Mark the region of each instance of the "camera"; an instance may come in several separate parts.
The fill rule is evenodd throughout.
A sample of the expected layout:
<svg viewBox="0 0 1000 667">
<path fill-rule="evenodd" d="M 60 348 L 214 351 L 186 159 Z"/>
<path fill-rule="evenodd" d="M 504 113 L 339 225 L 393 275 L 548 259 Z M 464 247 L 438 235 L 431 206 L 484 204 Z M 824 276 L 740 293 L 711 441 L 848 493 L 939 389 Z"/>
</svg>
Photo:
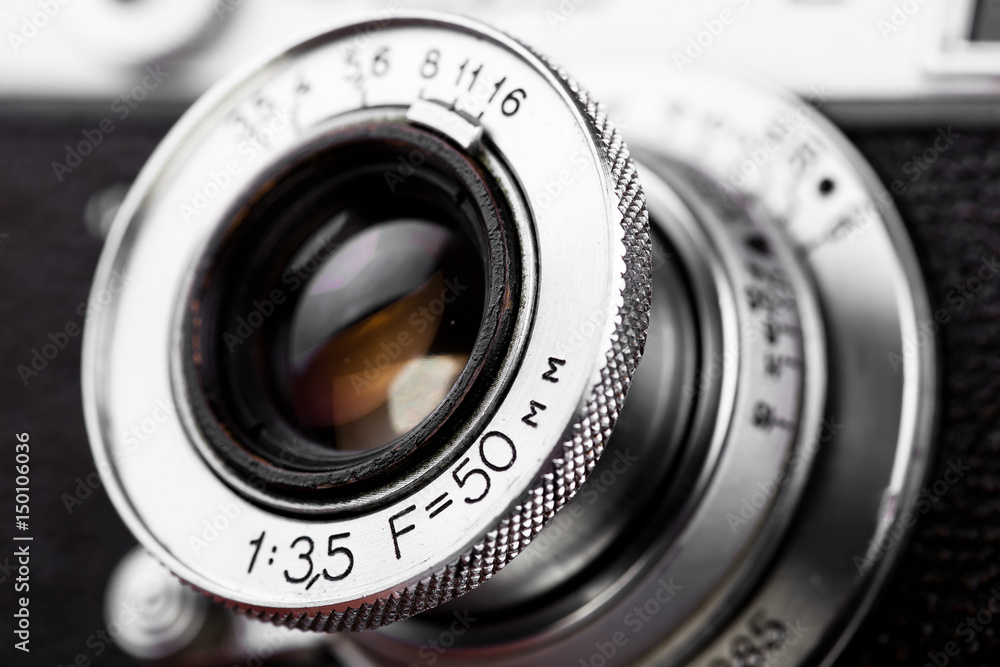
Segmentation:
<svg viewBox="0 0 1000 667">
<path fill-rule="evenodd" d="M 776 665 L 991 664 L 995 654 L 994 501 L 997 240 L 993 207 L 996 8 L 992 2 L 827 4 L 729 0 L 705 4 L 573 1 L 542 5 L 350 2 L 332 9 L 301 2 L 118 3 L 95 0 L 14 5 L 4 72 L 5 268 L 20 287 L 8 293 L 10 469 L 3 482 L 14 502 L 4 597 L 13 619 L 12 664 L 605 665 Z"/>
</svg>

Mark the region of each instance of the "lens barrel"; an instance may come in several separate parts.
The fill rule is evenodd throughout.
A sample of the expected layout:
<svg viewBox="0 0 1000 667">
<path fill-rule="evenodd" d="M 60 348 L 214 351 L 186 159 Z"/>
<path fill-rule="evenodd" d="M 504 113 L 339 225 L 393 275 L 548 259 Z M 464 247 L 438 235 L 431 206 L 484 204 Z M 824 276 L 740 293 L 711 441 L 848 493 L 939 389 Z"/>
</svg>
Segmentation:
<svg viewBox="0 0 1000 667">
<path fill-rule="evenodd" d="M 449 637 L 450 651 L 432 656 L 439 665 L 640 664 L 817 664 L 848 640 L 898 557 L 929 461 L 936 408 L 934 346 L 913 343 L 930 311 L 920 271 L 890 197 L 837 129 L 807 103 L 725 75 L 673 77 L 625 55 L 603 94 L 628 130 L 638 167 L 603 107 L 550 63 L 502 33 L 464 19 L 421 13 L 334 28 L 247 68 L 197 102 L 161 145 L 118 212 L 95 280 L 94 293 L 124 282 L 114 303 L 87 316 L 83 370 L 86 417 L 95 459 L 112 501 L 145 548 L 184 581 L 221 603 L 277 625 L 321 631 L 378 629 L 329 644 L 388 666 L 421 663 L 438 638 Z M 165 405 L 169 414 L 141 444 L 126 434 Z"/>
</svg>

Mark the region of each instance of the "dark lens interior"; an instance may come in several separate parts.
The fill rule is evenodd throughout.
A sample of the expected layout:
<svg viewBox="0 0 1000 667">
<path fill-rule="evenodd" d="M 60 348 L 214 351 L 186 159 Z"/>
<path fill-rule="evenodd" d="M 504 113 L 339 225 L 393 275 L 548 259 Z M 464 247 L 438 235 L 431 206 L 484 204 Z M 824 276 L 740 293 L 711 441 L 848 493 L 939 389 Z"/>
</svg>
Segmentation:
<svg viewBox="0 0 1000 667">
<path fill-rule="evenodd" d="M 409 217 L 397 212 L 404 202 L 370 200 L 336 213 L 288 269 L 287 275 L 313 272 L 303 285 L 287 323 L 287 335 L 272 340 L 276 389 L 289 409 L 288 417 L 303 431 L 321 432 L 322 440 L 339 450 L 366 450 L 383 446 L 411 430 L 431 414 L 452 388 L 470 358 L 484 310 L 483 267 L 480 254 L 467 233 L 442 211 L 434 211 L 421 202 L 408 202 Z M 413 216 L 423 208 L 424 216 Z"/>
<path fill-rule="evenodd" d="M 487 307 L 487 290 L 499 268 L 487 229 L 499 229 L 492 189 L 466 157 L 416 135 L 416 144 L 391 136 L 370 137 L 362 127 L 360 138 L 343 142 L 327 152 L 314 152 L 298 166 L 266 182 L 236 220 L 203 277 L 205 288 L 196 302 L 205 318 L 196 317 L 195 356 L 214 420 L 243 443 L 251 460 L 258 457 L 287 470 L 314 472 L 333 470 L 378 449 L 398 458 L 406 449 L 398 444 L 408 437 L 424 443 L 455 410 L 481 369 L 497 327 L 495 307 Z M 224 456 L 244 457 L 221 440 Z M 416 132 L 401 127 L 397 132 L 408 139 Z"/>
</svg>

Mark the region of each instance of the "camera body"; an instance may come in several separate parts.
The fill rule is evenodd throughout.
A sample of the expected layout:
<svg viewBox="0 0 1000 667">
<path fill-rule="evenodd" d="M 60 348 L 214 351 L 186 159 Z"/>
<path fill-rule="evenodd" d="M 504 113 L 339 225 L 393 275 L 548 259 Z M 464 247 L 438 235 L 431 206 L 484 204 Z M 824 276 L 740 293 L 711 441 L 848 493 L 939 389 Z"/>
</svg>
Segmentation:
<svg viewBox="0 0 1000 667">
<path fill-rule="evenodd" d="M 1000 167 L 994 81 L 1000 62 L 989 41 L 989 3 L 878 2 L 860 6 L 739 0 L 695 5 L 564 0 L 551 6 L 435 3 L 434 8 L 468 13 L 508 31 L 564 65 L 616 114 L 624 106 L 644 105 L 652 89 L 723 67 L 749 80 L 767 80 L 799 93 L 840 127 L 869 162 L 900 212 L 916 251 L 931 300 L 931 315 L 912 336 L 910 355 L 932 350 L 939 362 L 939 406 L 934 445 L 908 534 L 884 546 L 902 556 L 887 585 L 837 664 L 989 664 L 998 651 L 992 629 L 995 537 L 988 527 L 994 516 L 994 453 L 1000 441 L 996 412 L 997 320 L 995 176 Z M 132 18 L 106 3 L 15 3 L 7 40 L 14 56 L 0 65 L 4 81 L 3 176 L 7 184 L 1 206 L 9 225 L 0 247 L 13 289 L 4 304 L 11 327 L 8 381 L 3 384 L 5 412 L 14 431 L 31 433 L 38 494 L 49 498 L 38 541 L 50 545 L 37 558 L 80 586 L 52 586 L 43 580 L 32 612 L 38 627 L 34 649 L 60 664 L 129 662 L 118 653 L 101 617 L 103 588 L 113 566 L 133 541 L 113 516 L 86 442 L 79 396 L 79 337 L 84 318 L 107 307 L 100 294 L 86 296 L 102 241 L 86 233 L 83 216 L 94 230 L 106 225 L 122 183 L 130 183 L 179 113 L 210 84 L 268 43 L 291 40 L 310 27 L 356 15 L 379 21 L 404 10 L 403 4 L 347 3 L 332 11 L 307 3 L 264 4 L 248 0 L 180 10 L 156 2 Z M 132 39 L 114 46 L 122 27 L 152 25 L 169 18 L 161 41 Z M 157 431 L 162 413 L 154 412 L 129 435 L 140 442 Z M 765 144 L 747 151 L 747 173 L 767 162 L 772 155 Z M 79 551 L 86 544 L 99 556 L 82 565 L 58 555 Z M 620 129 L 627 139 L 643 130 L 626 122 Z M 869 361 L 891 366 L 903 360 L 889 357 Z M 359 44 L 372 37 L 358 32 Z"/>
</svg>

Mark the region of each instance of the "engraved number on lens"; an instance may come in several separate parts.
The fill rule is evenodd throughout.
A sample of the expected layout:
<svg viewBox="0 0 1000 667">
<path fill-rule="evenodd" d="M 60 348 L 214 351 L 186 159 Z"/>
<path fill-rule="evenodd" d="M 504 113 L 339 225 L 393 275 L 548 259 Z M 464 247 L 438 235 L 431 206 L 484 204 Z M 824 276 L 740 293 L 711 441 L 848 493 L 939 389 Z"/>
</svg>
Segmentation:
<svg viewBox="0 0 1000 667">
<path fill-rule="evenodd" d="M 473 63 L 469 58 L 465 58 L 457 68 L 457 76 L 453 84 L 455 88 L 461 88 L 474 95 L 468 104 L 463 105 L 462 110 L 468 112 L 479 111 L 475 118 L 480 119 L 485 112 L 484 107 L 492 104 L 502 92 L 509 89 L 505 75 L 494 82 L 484 74 L 485 65 Z M 528 96 L 524 88 L 513 88 L 503 96 L 500 106 L 502 114 L 508 117 L 513 116 L 521 109 L 521 104 Z M 434 80 L 442 70 L 441 65 L 442 52 L 438 49 L 433 47 L 427 53 L 420 67 L 420 73 L 423 79 Z M 459 108 L 459 96 L 451 104 L 452 108 Z"/>
<path fill-rule="evenodd" d="M 768 617 L 767 612 L 762 610 L 755 613 L 746 624 L 748 635 L 740 635 L 734 638 L 729 649 L 729 658 L 715 658 L 708 667 L 735 667 L 739 665 L 774 664 L 785 652 L 786 647 L 795 643 L 795 638 L 788 635 L 789 626 L 776 619 Z"/>
<path fill-rule="evenodd" d="M 321 572 L 314 574 L 315 565 L 313 559 L 315 544 L 310 536 L 298 536 L 289 544 L 289 549 L 299 549 L 295 559 L 305 561 L 307 568 L 304 574 L 293 573 L 288 569 L 284 569 L 283 574 L 286 581 L 295 584 L 306 583 L 306 589 L 310 589 L 321 577 L 328 581 L 341 581 L 350 575 L 354 567 L 354 554 L 345 546 L 335 546 L 336 542 L 350 537 L 350 532 L 329 535 L 327 542 L 327 557 L 332 564 L 335 556 L 346 557 L 346 563 L 339 569 L 330 565 L 325 566 Z M 262 549 L 265 545 L 266 531 L 262 531 L 258 537 L 250 541 L 250 545 L 255 547 L 247 572 L 252 572 Z M 269 555 L 266 564 L 273 567 L 280 551 L 278 545 L 270 545 Z M 337 560 L 343 562 L 343 558 Z"/>
<path fill-rule="evenodd" d="M 503 472 L 510 469 L 516 461 L 516 447 L 512 440 L 502 433 L 495 431 L 483 436 L 479 444 L 480 459 L 485 466 L 495 472 Z M 491 486 L 491 480 L 488 472 L 480 468 L 474 468 L 462 474 L 462 469 L 470 462 L 470 458 L 466 456 L 452 472 L 452 476 L 460 488 L 464 488 L 475 474 L 483 478 L 484 486 L 483 491 L 477 496 L 470 496 L 465 498 L 465 503 L 474 504 L 483 500 L 489 493 Z M 496 449 L 491 447 L 489 456 L 487 452 L 487 443 L 490 439 L 502 442 L 501 448 L 509 448 L 509 455 L 503 454 L 498 454 Z M 504 461 L 504 456 L 509 456 L 509 460 Z"/>
</svg>

